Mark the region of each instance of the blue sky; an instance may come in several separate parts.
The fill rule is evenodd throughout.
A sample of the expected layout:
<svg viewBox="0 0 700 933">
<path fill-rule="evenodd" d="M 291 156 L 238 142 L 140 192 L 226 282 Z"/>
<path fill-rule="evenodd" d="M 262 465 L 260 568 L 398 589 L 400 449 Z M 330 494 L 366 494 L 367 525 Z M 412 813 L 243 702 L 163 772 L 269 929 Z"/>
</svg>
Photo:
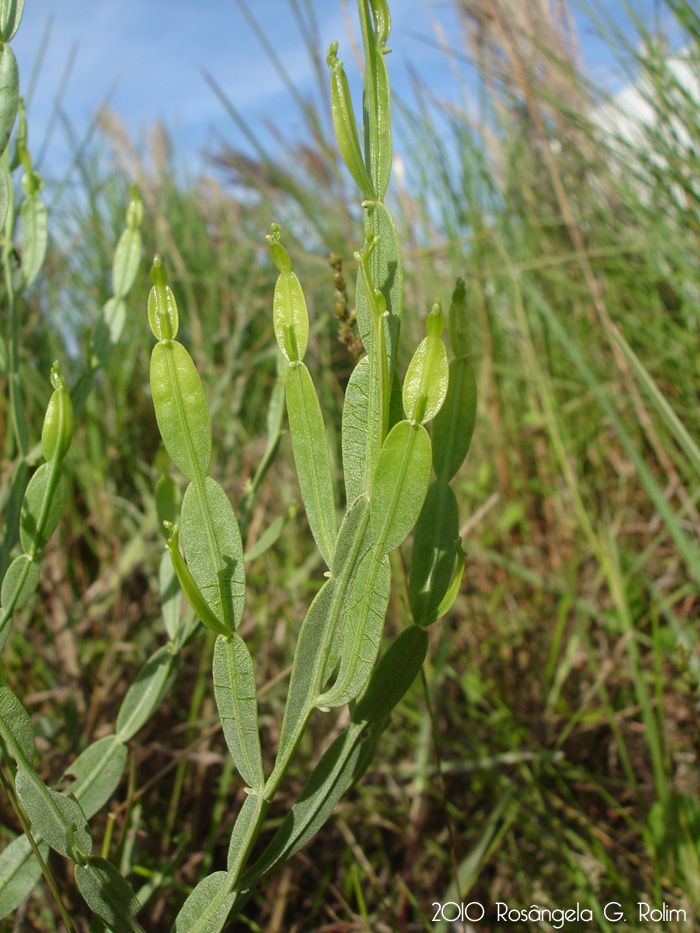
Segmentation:
<svg viewBox="0 0 700 933">
<path fill-rule="evenodd" d="M 23 92 L 27 92 L 43 39 L 47 42 L 30 103 L 30 145 L 38 152 L 64 75 L 69 74 L 61 105 L 79 134 L 84 133 L 98 105 L 111 93 L 110 106 L 123 118 L 133 138 L 140 142 L 155 119 L 162 119 L 175 141 L 178 155 L 192 172 L 201 167 L 201 149 L 213 143 L 214 132 L 245 148 L 232 123 L 201 74 L 203 68 L 210 72 L 248 122 L 265 138 L 264 118 L 271 119 L 284 135 L 299 136 L 302 131 L 301 120 L 292 100 L 235 0 L 28 0 L 20 29 L 13 42 L 19 65 Z M 456 96 L 456 86 L 447 61 L 424 37 L 435 40 L 434 22 L 439 24 L 450 42 L 460 43 L 458 22 L 450 4 L 423 0 L 392 0 L 392 54 L 389 61 L 393 89 L 409 97 L 408 65 L 414 68 L 436 93 Z M 250 0 L 250 7 L 303 94 L 315 87 L 313 70 L 288 0 Z M 311 0 L 318 21 L 320 45 L 324 53 L 333 38 L 338 40 L 359 111 L 360 83 L 338 0 Z M 595 75 L 609 71 L 612 61 L 581 13 L 577 15 L 588 67 Z M 51 140 L 50 166 L 61 166 L 71 150 L 59 125 Z M 352 21 L 356 28 L 355 3 L 347 0 Z"/>
</svg>

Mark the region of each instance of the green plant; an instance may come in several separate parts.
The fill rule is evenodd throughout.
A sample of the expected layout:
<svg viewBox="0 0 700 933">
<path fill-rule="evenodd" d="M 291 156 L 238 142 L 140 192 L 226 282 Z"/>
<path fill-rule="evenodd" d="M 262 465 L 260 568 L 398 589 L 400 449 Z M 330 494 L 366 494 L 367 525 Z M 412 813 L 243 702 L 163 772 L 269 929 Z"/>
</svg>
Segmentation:
<svg viewBox="0 0 700 933">
<path fill-rule="evenodd" d="M 459 280 L 450 309 L 450 333 L 455 359 L 449 367 L 443 340 L 444 317 L 438 300 L 427 318 L 428 333 L 414 353 L 401 389 L 396 360 L 403 298 L 400 248 L 397 233 L 384 201 L 391 167 L 390 97 L 385 57 L 391 18 L 385 0 L 359 0 L 365 58 L 363 158 L 347 84 L 334 42 L 328 56 L 333 120 L 341 154 L 364 199 L 365 245 L 354 255 L 359 265 L 356 298 L 360 334 L 367 353 L 354 369 L 346 388 L 342 424 L 342 448 L 347 510 L 338 530 L 330 454 L 322 412 L 310 372 L 303 361 L 310 334 L 305 298 L 276 224 L 267 239 L 278 275 L 273 312 L 275 334 L 282 357 L 288 419 L 297 474 L 310 529 L 328 571 L 299 631 L 276 759 L 270 775 L 264 775 L 260 743 L 254 662 L 238 631 L 243 612 L 245 591 L 244 556 L 239 526 L 225 490 L 210 476 L 211 430 L 204 392 L 194 363 L 177 337 L 180 316 L 159 255 L 154 259 L 147 318 L 157 342 L 151 358 L 151 388 L 159 428 L 168 454 L 188 480 L 179 525 L 168 522 L 168 547 L 180 585 L 198 618 L 217 635 L 213 665 L 214 691 L 227 745 L 248 792 L 230 838 L 227 869 L 202 878 L 177 916 L 175 930 L 215 931 L 241 910 L 255 884 L 302 847 L 327 819 L 339 799 L 367 768 L 392 710 L 416 677 L 428 648 L 427 627 L 449 609 L 459 588 L 464 567 L 456 500 L 449 483 L 466 456 L 474 425 L 476 402 L 475 382 L 469 358 L 465 284 Z M 271 841 L 250 868 L 245 866 L 268 810 L 313 712 L 350 704 L 350 723 L 328 748 Z M 390 555 L 416 527 L 408 591 L 414 623 L 390 644 L 375 669 L 391 587 Z M 428 493 L 432 465 L 438 477 Z M 425 424 L 434 419 L 432 443 Z"/>
<path fill-rule="evenodd" d="M 74 778 L 64 793 L 50 789 L 34 770 L 34 736 L 28 715 L 5 682 L 0 687 L 0 734 L 18 769 L 13 780 L 2 778 L 25 832 L 0 854 L 0 907 L 4 916 L 22 900 L 43 870 L 68 928 L 74 929 L 46 862 L 48 846 L 75 863 L 75 880 L 90 909 L 110 929 L 139 931 L 137 897 L 111 861 L 93 854 L 88 821 L 114 793 L 125 766 L 127 743 L 156 710 L 176 677 L 180 649 L 198 633 L 197 619 L 217 634 L 213 666 L 215 696 L 228 748 L 248 791 L 231 836 L 227 869 L 204 877 L 188 897 L 175 922 L 174 930 L 216 931 L 241 910 L 255 885 L 303 846 L 323 824 L 344 792 L 366 771 L 393 709 L 414 681 L 428 650 L 427 626 L 448 611 L 458 591 L 464 567 L 456 500 L 449 484 L 466 455 L 474 425 L 476 394 L 468 353 L 465 287 L 459 280 L 450 309 L 450 333 L 455 359 L 449 366 L 442 335 L 445 324 L 439 300 L 427 318 L 427 335 L 415 350 L 402 387 L 396 365 L 403 296 L 400 246 L 394 223 L 384 203 L 391 167 L 390 95 L 385 59 L 391 17 L 385 0 L 359 0 L 365 57 L 364 156 L 336 43 L 329 52 L 333 121 L 341 154 L 363 197 L 365 244 L 355 255 L 359 268 L 356 297 L 360 335 L 368 354 L 358 363 L 347 386 L 341 435 L 347 511 L 338 529 L 330 451 L 320 404 L 304 358 L 310 334 L 305 298 L 276 224 L 267 242 L 279 273 L 274 298 L 274 329 L 280 351 L 279 376 L 270 405 L 268 449 L 241 505 L 244 520 L 277 447 L 285 398 L 296 467 L 310 529 L 328 571 L 299 632 L 277 756 L 271 773 L 265 777 L 259 735 L 255 674 L 251 653 L 237 631 L 244 610 L 246 560 L 238 523 L 225 491 L 209 474 L 212 440 L 207 402 L 194 362 L 178 340 L 179 313 L 160 258 L 154 259 L 147 317 L 157 342 L 151 358 L 151 390 L 159 428 L 170 459 L 190 482 L 182 499 L 165 458 L 157 461 L 162 474 L 154 493 L 158 518 L 169 534 L 159 578 L 168 643 L 153 653 L 125 697 L 113 733 L 89 746 L 65 773 Z M 15 559 L 2 585 L 3 634 L 6 639 L 12 614 L 30 598 L 40 574 L 36 558 L 58 523 L 63 500 L 61 462 L 71 442 L 74 416 L 83 407 L 96 369 L 104 363 L 119 339 L 125 318 L 124 298 L 135 278 L 140 255 L 142 207 L 135 191 L 113 266 L 113 294 L 94 333 L 87 367 L 70 396 L 56 366 L 52 372 L 54 387 L 41 438 L 46 464 L 33 476 L 20 511 L 19 532 L 25 553 Z M 327 749 L 266 849 L 249 867 L 247 862 L 273 799 L 313 712 L 350 704 L 350 723 Z M 414 622 L 389 645 L 376 667 L 393 578 L 389 556 L 416 527 L 408 594 Z M 28 173 L 23 265 L 25 287 L 37 276 L 46 242 L 46 216 L 25 144 L 26 126 L 20 124 L 18 154 Z M 29 459 L 16 368 L 10 370 L 16 431 L 24 465 Z M 284 515 L 258 540 L 256 555 L 275 541 L 287 519 Z M 178 583 L 191 605 L 181 617 Z M 427 490 L 433 465 L 438 479 Z M 434 420 L 432 441 L 425 424 Z"/>
</svg>

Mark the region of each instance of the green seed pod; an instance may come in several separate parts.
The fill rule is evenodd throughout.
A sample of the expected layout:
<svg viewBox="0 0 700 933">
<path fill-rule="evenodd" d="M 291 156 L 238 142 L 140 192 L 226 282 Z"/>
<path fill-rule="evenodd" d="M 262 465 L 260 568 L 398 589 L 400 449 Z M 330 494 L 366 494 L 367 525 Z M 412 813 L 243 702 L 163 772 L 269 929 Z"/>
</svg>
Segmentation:
<svg viewBox="0 0 700 933">
<path fill-rule="evenodd" d="M 449 323 L 450 341 L 453 353 L 457 359 L 467 356 L 469 352 L 470 336 L 470 326 L 467 312 L 466 291 L 465 283 L 461 278 L 457 278 L 455 289 L 453 293 L 449 313 Z"/>
<path fill-rule="evenodd" d="M 365 200 L 374 200 L 376 196 L 363 160 L 349 87 L 342 61 L 337 58 L 338 42 L 334 41 L 331 45 L 327 57 L 327 63 L 331 71 L 330 85 L 332 117 L 336 136 L 341 155 L 353 179 L 360 189 Z"/>
<path fill-rule="evenodd" d="M 41 440 L 43 456 L 47 462 L 54 460 L 61 461 L 65 456 L 70 446 L 74 431 L 74 423 L 73 408 L 69 392 L 61 375 L 58 360 L 53 365 L 51 371 L 51 379 L 54 389 L 47 408 L 43 426 Z"/>
<path fill-rule="evenodd" d="M 149 324 L 154 335 L 158 340 L 169 339 L 174 339 L 177 335 L 179 327 L 179 313 L 173 292 L 167 284 L 167 273 L 160 256 L 156 254 L 152 263 L 151 276 L 153 286 L 150 292 L 148 302 L 148 314 Z"/>
<path fill-rule="evenodd" d="M 291 260 L 287 251 L 282 245 L 280 241 L 281 235 L 281 225 L 272 222 L 271 227 L 273 233 L 265 236 L 270 249 L 271 256 L 275 265 L 280 273 L 292 272 L 292 267 Z"/>
<path fill-rule="evenodd" d="M 291 261 L 287 252 L 280 242 L 281 228 L 276 224 L 272 224 L 273 234 L 266 236 L 274 263 L 280 272 L 275 288 L 273 304 L 273 319 L 276 338 L 281 351 L 289 363 L 303 360 L 308 345 L 309 325 L 308 312 L 301 284 L 292 269 Z"/>
<path fill-rule="evenodd" d="M 130 230 L 136 230 L 142 222 L 144 210 L 138 189 L 136 185 L 132 183 L 131 192 L 131 200 L 126 213 L 126 219 L 127 225 Z"/>
<path fill-rule="evenodd" d="M 379 46 L 384 50 L 391 28 L 391 18 L 389 8 L 386 0 L 370 0 L 370 5 L 374 21 L 376 33 L 376 39 Z"/>
<path fill-rule="evenodd" d="M 20 24 L 22 18 L 24 7 L 24 0 L 0 0 L 0 40 L 3 42 L 9 42 L 14 37 Z"/>
<path fill-rule="evenodd" d="M 403 403 L 407 419 L 413 423 L 424 423 L 432 419 L 442 406 L 448 391 L 449 371 L 446 351 L 441 336 L 444 329 L 444 321 L 440 301 L 436 300 L 427 320 L 428 335 L 418 347 L 408 368 L 403 388 Z"/>
</svg>

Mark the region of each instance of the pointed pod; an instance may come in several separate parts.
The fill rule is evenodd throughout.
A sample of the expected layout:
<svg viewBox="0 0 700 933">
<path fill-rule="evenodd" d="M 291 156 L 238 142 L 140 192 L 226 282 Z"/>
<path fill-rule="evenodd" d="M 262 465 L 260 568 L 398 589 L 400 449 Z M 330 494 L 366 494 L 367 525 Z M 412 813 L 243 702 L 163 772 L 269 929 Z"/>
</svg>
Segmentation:
<svg viewBox="0 0 700 933">
<path fill-rule="evenodd" d="M 442 406 L 448 391 L 449 371 L 446 350 L 441 337 L 444 327 L 444 321 L 440 301 L 436 300 L 427 319 L 428 336 L 420 343 L 409 365 L 403 387 L 403 404 L 407 419 L 412 423 L 425 423 L 435 417 Z"/>
<path fill-rule="evenodd" d="M 359 0 L 359 9 L 365 55 L 365 66 L 363 88 L 365 163 L 378 200 L 383 201 L 389 182 L 392 159 L 392 143 L 390 117 L 390 90 L 385 58 L 386 49 L 384 43 L 387 37 L 390 23 L 386 3 L 373 2 L 371 15 L 369 0 Z"/>
<path fill-rule="evenodd" d="M 151 277 L 153 284 L 148 300 L 148 314 L 149 324 L 153 333 L 157 340 L 172 339 L 176 338 L 179 328 L 179 313 L 173 292 L 167 284 L 167 272 L 160 256 L 156 254 L 154 258 L 151 270 Z M 129 244 L 133 247 L 136 238 L 130 237 Z M 121 283 L 117 281 L 117 276 L 115 273 L 115 289 Z M 130 250 L 131 256 L 133 262 L 133 251 Z M 138 238 L 140 250 L 140 234 Z"/>
<path fill-rule="evenodd" d="M 0 0 L 0 37 L 1 41 L 7 43 L 14 37 L 20 24 L 22 18 L 24 7 L 24 0 Z"/>
<path fill-rule="evenodd" d="M 273 234 L 266 236 L 273 260 L 280 273 L 275 288 L 273 303 L 273 319 L 275 334 L 280 350 L 289 362 L 295 362 L 303 359 L 308 345 L 309 327 L 308 312 L 301 284 L 292 269 L 291 261 L 287 252 L 280 242 L 281 229 L 279 225 L 272 224 Z"/>
<path fill-rule="evenodd" d="M 70 446 L 74 431 L 74 419 L 72 402 L 60 372 L 59 362 L 55 361 L 52 367 L 51 378 L 54 389 L 47 408 L 41 436 L 42 452 L 47 463 L 53 460 L 60 462 L 65 456 Z"/>
<path fill-rule="evenodd" d="M 330 83 L 331 107 L 334 128 L 341 155 L 353 179 L 360 189 L 364 198 L 368 200 L 374 200 L 375 193 L 363 159 L 349 87 L 342 61 L 337 58 L 338 44 L 335 40 L 331 45 L 327 57 L 327 63 L 331 71 Z"/>
</svg>

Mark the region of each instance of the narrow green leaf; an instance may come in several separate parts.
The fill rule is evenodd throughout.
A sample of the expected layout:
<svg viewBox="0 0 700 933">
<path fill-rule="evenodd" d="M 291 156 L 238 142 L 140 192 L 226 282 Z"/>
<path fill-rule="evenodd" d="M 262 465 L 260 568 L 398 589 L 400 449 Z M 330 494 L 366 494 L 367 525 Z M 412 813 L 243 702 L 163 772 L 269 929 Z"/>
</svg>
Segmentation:
<svg viewBox="0 0 700 933">
<path fill-rule="evenodd" d="M 3 580 L 0 601 L 3 611 L 16 611 L 24 607 L 37 588 L 39 580 L 39 565 L 26 554 L 22 554 L 16 558 L 10 566 Z"/>
<path fill-rule="evenodd" d="M 21 835 L 5 846 L 0 854 L 0 919 L 4 919 L 20 906 L 31 892 L 41 875 L 41 866 L 35 857 L 30 843 L 25 835 Z M 38 847 L 43 859 L 48 859 L 49 847 L 44 843 L 40 843 Z"/>
<path fill-rule="evenodd" d="M 118 344 L 123 332 L 127 314 L 126 303 L 122 298 L 112 297 L 104 305 L 101 316 L 96 325 L 90 339 L 90 365 L 93 370 L 103 366 Z"/>
<path fill-rule="evenodd" d="M 403 298 L 403 274 L 399 238 L 393 221 L 389 212 L 384 205 L 378 202 L 368 202 L 365 206 L 367 228 L 379 240 L 370 257 L 370 277 L 374 288 L 379 290 L 386 301 L 387 313 L 385 324 L 386 343 L 388 360 L 388 372 L 393 372 L 395 366 Z M 355 298 L 359 331 L 365 348 L 369 353 L 372 343 L 372 319 L 369 302 L 362 276 L 358 274 Z"/>
<path fill-rule="evenodd" d="M 287 816 L 260 857 L 240 879 L 237 888 L 247 890 L 279 864 L 289 858 L 310 840 L 331 814 L 339 800 L 367 766 L 367 758 L 361 756 L 361 738 L 366 727 L 382 721 L 388 716 L 410 687 L 418 673 L 427 653 L 428 641 L 427 630 L 412 625 L 395 639 L 375 669 L 365 692 L 351 715 L 351 723 L 335 740 L 322 757 Z"/>
<path fill-rule="evenodd" d="M 0 231 L 4 231 L 9 205 L 9 198 L 10 194 L 9 189 L 10 182 L 9 173 L 4 166 L 0 166 Z M 5 369 L 4 361 L 1 369 Z"/>
<path fill-rule="evenodd" d="M 378 653 L 391 590 L 391 574 L 388 557 L 379 553 L 376 548 L 370 548 L 358 562 L 347 603 L 340 668 L 336 681 L 329 691 L 318 699 L 317 705 L 322 708 L 344 705 L 359 694 L 369 678 Z"/>
<path fill-rule="evenodd" d="M 171 686 L 179 665 L 179 656 L 167 646 L 163 646 L 150 657 L 127 692 L 117 718 L 115 740 L 121 743 L 127 743 L 150 718 Z"/>
<path fill-rule="evenodd" d="M 170 555 L 166 550 L 162 555 L 159 570 L 159 586 L 161 597 L 161 609 L 167 634 L 170 640 L 174 642 L 181 624 L 182 596 L 182 591 L 179 585 Z"/>
<path fill-rule="evenodd" d="M 386 438 L 377 462 L 370 495 L 370 525 L 376 545 L 380 552 L 387 553 L 400 545 L 414 526 L 420 513 L 427 490 L 431 469 L 431 450 L 430 439 L 426 430 L 422 425 L 410 425 L 408 421 L 402 421 L 395 426 Z"/>
<path fill-rule="evenodd" d="M 109 928 L 114 933 L 144 933 L 143 927 L 135 920 L 135 915 L 140 908 L 139 902 L 128 883 L 113 865 L 103 857 L 91 856 L 82 864 L 75 865 L 75 880 L 81 894 L 90 908 Z"/>
<path fill-rule="evenodd" d="M 113 293 L 116 298 L 121 298 L 127 294 L 131 288 L 138 272 L 141 256 L 142 241 L 140 231 L 136 229 L 126 228 L 120 236 L 115 252 L 112 271 Z"/>
<path fill-rule="evenodd" d="M 30 718 L 24 707 L 8 686 L 4 685 L 0 687 L 0 733 L 7 744 L 10 751 L 18 764 L 22 763 L 29 767 L 32 765 L 34 756 L 34 736 Z"/>
<path fill-rule="evenodd" d="M 248 794 L 245 799 L 237 816 L 230 839 L 227 860 L 227 870 L 230 875 L 237 877 L 241 867 L 245 862 L 256 838 L 253 827 L 262 821 L 269 805 L 259 794 Z"/>
<path fill-rule="evenodd" d="M 419 672 L 426 655 L 429 641 L 427 629 L 413 625 L 402 632 L 391 644 L 380 660 L 371 677 L 367 687 L 351 714 L 351 722 L 359 724 L 370 724 L 379 722 L 389 715 L 411 686 Z"/>
<path fill-rule="evenodd" d="M 414 621 L 420 624 L 428 624 L 428 620 L 441 602 L 450 586 L 456 559 L 454 541 L 459 535 L 459 515 L 456 497 L 451 487 L 439 481 L 430 486 L 416 526 L 412 546 L 409 579 L 409 600 Z"/>
<path fill-rule="evenodd" d="M 22 233 L 22 249 L 21 266 L 23 287 L 28 288 L 35 280 L 42 266 L 46 252 L 48 241 L 48 213 L 44 202 L 36 195 L 29 195 L 22 203 L 20 210 L 20 217 Z"/>
<path fill-rule="evenodd" d="M 250 788 L 263 792 L 264 778 L 258 724 L 257 693 L 253 660 L 243 639 L 235 633 L 227 639 L 220 635 L 216 641 L 213 664 L 213 681 L 216 700 L 226 742 L 234 762 L 241 776 Z"/>
<path fill-rule="evenodd" d="M 296 513 L 296 503 L 283 515 L 279 516 L 269 525 L 251 548 L 245 552 L 244 557 L 246 564 L 257 559 L 274 546 L 289 521 Z"/>
<path fill-rule="evenodd" d="M 362 727 L 353 725 L 343 731 L 324 754 L 286 817 L 259 859 L 242 876 L 237 887 L 243 890 L 251 887 L 278 865 L 291 857 L 311 839 L 330 816 L 333 810 L 353 780 L 353 772 L 359 758 Z"/>
<path fill-rule="evenodd" d="M 236 894 L 228 890 L 229 880 L 227 872 L 218 871 L 202 879 L 188 897 L 176 918 L 172 933 L 218 933 L 222 930 L 235 899 Z"/>
<path fill-rule="evenodd" d="M 76 844 L 82 853 L 89 854 L 92 848 L 92 841 L 84 812 L 74 796 L 56 792 L 44 784 L 33 769 L 18 765 L 15 787 L 17 795 L 30 821 L 39 831 L 47 844 L 60 854 L 74 861 L 79 861 L 79 853 L 75 848 Z"/>
<path fill-rule="evenodd" d="M 338 663 L 343 645 L 349 606 L 348 589 L 351 585 L 361 555 L 369 549 L 372 540 L 367 530 L 369 515 L 369 498 L 364 495 L 357 498 L 352 504 L 345 515 L 339 532 L 331 568 L 331 576 L 339 582 L 339 589 L 336 594 L 336 600 L 342 604 L 342 610 L 334 627 L 324 675 L 323 683 L 327 682 Z"/>
<path fill-rule="evenodd" d="M 461 466 L 469 450 L 476 420 L 477 400 L 477 389 L 474 371 L 468 359 L 462 358 L 451 361 L 449 369 L 449 383 L 445 403 L 433 422 L 432 433 L 433 464 L 437 475 L 445 484 L 455 475 Z"/>
<path fill-rule="evenodd" d="M 4 43 L 10 42 L 18 30 L 23 14 L 25 0 L 0 0 L 0 37 Z"/>
<path fill-rule="evenodd" d="M 19 78 L 16 60 L 14 53 L 10 46 L 6 44 L 0 48 L 0 155 L 4 152 L 8 144 L 18 109 L 19 95 Z M 10 0 L 3 0 L 6 4 Z"/>
<path fill-rule="evenodd" d="M 175 523 L 179 516 L 182 498 L 179 486 L 171 476 L 163 475 L 157 480 L 154 495 L 158 525 L 166 541 L 170 535 L 163 522 Z"/>
<path fill-rule="evenodd" d="M 375 431 L 373 443 L 376 443 L 376 431 L 379 426 L 379 419 L 369 419 L 369 410 L 371 405 L 378 405 L 377 395 L 373 392 L 373 401 L 370 401 L 370 359 L 365 355 L 354 368 L 346 387 L 342 419 L 342 447 L 343 469 L 346 487 L 346 502 L 351 503 L 369 487 L 372 478 L 366 475 L 368 458 L 367 454 L 370 447 L 368 440 L 368 425 L 373 424 Z M 394 372 L 390 395 L 389 418 L 389 429 L 403 418 L 401 391 L 401 385 L 398 373 Z"/>
<path fill-rule="evenodd" d="M 65 772 L 65 776 L 73 776 L 75 779 L 68 789 L 78 800 L 88 820 L 100 810 L 113 795 L 121 779 L 126 762 L 128 750 L 126 746 L 120 742 L 115 735 L 110 735 L 96 741 L 86 748 L 72 763 Z"/>
<path fill-rule="evenodd" d="M 20 521 L 20 539 L 24 551 L 30 554 L 35 554 L 42 550 L 57 527 L 62 512 L 65 499 L 65 480 L 61 467 L 46 463 L 37 469 L 28 485 L 22 507 Z"/>
<path fill-rule="evenodd" d="M 287 407 L 295 464 L 309 525 L 317 545 L 327 565 L 331 563 L 337 533 L 333 487 L 328 441 L 319 402 L 309 371 L 303 363 L 290 364 L 287 379 Z"/>
<path fill-rule="evenodd" d="M 332 635 L 328 630 L 337 617 L 333 610 L 338 582 L 332 578 L 326 581 L 312 602 L 300 630 L 295 652 L 288 694 L 278 748 L 276 766 L 267 783 L 272 787 L 278 776 L 278 762 L 286 761 L 295 747 L 321 688 L 320 682 L 325 670 L 324 647 L 329 647 Z"/>
<path fill-rule="evenodd" d="M 203 482 L 189 485 L 182 502 L 181 521 L 184 551 L 188 566 L 207 603 L 219 620 L 223 621 L 228 633 L 236 629 L 241 621 L 245 599 L 245 570 L 243 549 L 239 527 L 231 504 L 222 487 L 208 476 Z"/>
<path fill-rule="evenodd" d="M 207 474 L 211 459 L 211 428 L 207 404 L 201 382 L 192 358 L 182 345 L 173 340 L 158 342 L 152 350 L 150 373 L 150 383 L 156 416 L 160 433 L 169 455 L 175 464 L 190 480 Z"/>
</svg>

